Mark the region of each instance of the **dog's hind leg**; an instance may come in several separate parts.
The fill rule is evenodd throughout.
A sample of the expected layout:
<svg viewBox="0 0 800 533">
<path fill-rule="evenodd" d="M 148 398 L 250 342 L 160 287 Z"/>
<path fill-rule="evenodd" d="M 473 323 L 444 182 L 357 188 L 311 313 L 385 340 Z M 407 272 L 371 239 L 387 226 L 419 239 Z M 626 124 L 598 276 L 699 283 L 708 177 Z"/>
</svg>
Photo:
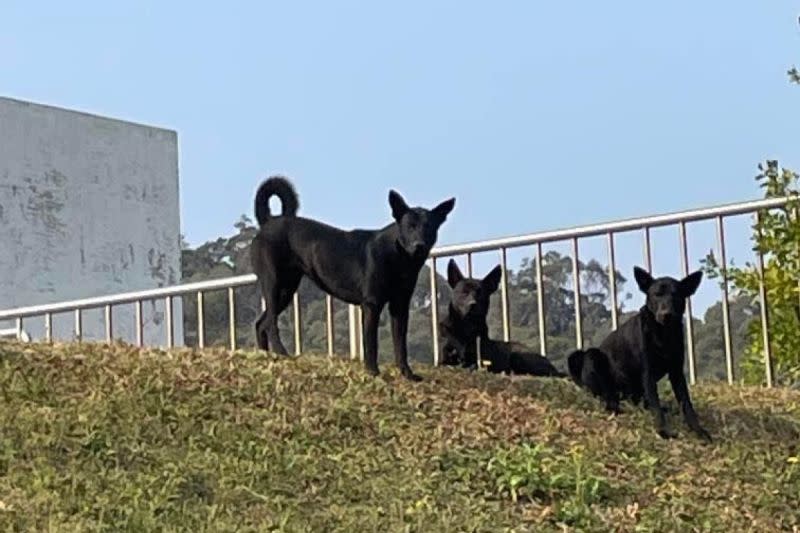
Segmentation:
<svg viewBox="0 0 800 533">
<path fill-rule="evenodd" d="M 392 333 L 394 351 L 396 364 L 405 378 L 411 381 L 422 381 L 422 378 L 414 373 L 411 369 L 408 363 L 407 344 L 407 336 L 409 312 L 410 295 L 406 298 L 401 298 L 390 302 L 389 306 L 391 315 Z"/>
<path fill-rule="evenodd" d="M 258 348 L 265 351 L 269 351 L 269 346 L 268 337 L 266 329 L 266 319 L 267 315 L 266 311 L 263 311 L 255 323 L 255 327 L 256 343 Z"/>
<path fill-rule="evenodd" d="M 288 306 L 299 285 L 302 275 L 301 271 L 284 272 L 279 276 L 273 276 L 262 281 L 264 287 L 263 294 L 266 304 L 266 308 L 260 330 L 266 332 L 267 346 L 271 346 L 273 352 L 283 355 L 289 355 L 280 338 L 278 324 L 278 317 Z"/>
</svg>

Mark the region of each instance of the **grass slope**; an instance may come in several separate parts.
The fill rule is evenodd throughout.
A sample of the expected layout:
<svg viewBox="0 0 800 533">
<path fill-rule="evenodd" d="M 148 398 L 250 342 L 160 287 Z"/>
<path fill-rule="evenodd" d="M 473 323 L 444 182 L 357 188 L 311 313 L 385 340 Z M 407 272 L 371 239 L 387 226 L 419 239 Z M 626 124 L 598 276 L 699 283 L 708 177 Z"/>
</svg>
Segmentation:
<svg viewBox="0 0 800 533">
<path fill-rule="evenodd" d="M 708 447 L 686 433 L 669 394 L 671 417 L 682 438 L 666 442 L 655 436 L 649 416 L 628 406 L 624 415 L 610 419 L 598 404 L 567 381 L 511 378 L 442 368 L 419 368 L 426 380 L 418 385 L 404 381 L 386 364 L 381 379 L 368 378 L 359 364 L 310 356 L 283 359 L 249 353 L 140 350 L 125 345 L 32 345 L 0 344 L 0 531 L 552 531 L 790 531 L 800 525 L 800 468 L 797 445 L 800 434 L 800 393 L 707 384 L 693 389 L 699 414 L 717 440 Z"/>
</svg>

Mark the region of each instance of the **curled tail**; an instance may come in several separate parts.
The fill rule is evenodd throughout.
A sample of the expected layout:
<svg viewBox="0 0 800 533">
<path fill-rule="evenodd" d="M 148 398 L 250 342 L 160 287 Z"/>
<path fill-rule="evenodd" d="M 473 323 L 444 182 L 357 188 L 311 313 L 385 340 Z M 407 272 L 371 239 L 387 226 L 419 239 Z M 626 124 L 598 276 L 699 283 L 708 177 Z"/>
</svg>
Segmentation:
<svg viewBox="0 0 800 533">
<path fill-rule="evenodd" d="M 256 193 L 254 205 L 255 209 L 255 215 L 259 225 L 263 225 L 268 220 L 272 217 L 269 205 L 269 200 L 271 196 L 276 195 L 282 202 L 282 216 L 295 216 L 299 207 L 299 198 L 293 186 L 285 177 L 279 176 L 273 176 L 264 181 L 259 187 Z"/>
</svg>

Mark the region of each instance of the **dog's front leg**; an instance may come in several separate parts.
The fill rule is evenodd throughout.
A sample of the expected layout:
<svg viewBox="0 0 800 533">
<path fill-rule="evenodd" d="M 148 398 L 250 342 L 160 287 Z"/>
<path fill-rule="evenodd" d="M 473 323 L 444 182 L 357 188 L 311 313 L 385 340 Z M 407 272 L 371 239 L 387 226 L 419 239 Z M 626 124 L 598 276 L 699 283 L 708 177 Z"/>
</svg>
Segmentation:
<svg viewBox="0 0 800 533">
<path fill-rule="evenodd" d="M 411 369 L 408 363 L 407 346 L 407 337 L 410 296 L 407 298 L 400 299 L 390 302 L 390 308 L 392 327 L 393 344 L 396 363 L 402 374 L 405 378 L 414 381 L 422 381 L 422 378 L 414 373 Z"/>
<path fill-rule="evenodd" d="M 268 335 L 265 327 L 267 314 L 265 310 L 259 317 L 256 321 L 254 327 L 255 328 L 256 342 L 257 346 L 262 350 L 269 351 L 269 346 Z"/>
<path fill-rule="evenodd" d="M 471 370 L 475 370 L 478 368 L 477 347 L 477 340 L 474 342 L 469 342 L 461 347 L 461 367 Z"/>
<path fill-rule="evenodd" d="M 362 307 L 363 314 L 364 346 L 364 362 L 367 372 L 371 375 L 376 376 L 379 374 L 378 361 L 378 329 L 380 314 L 383 306 L 372 304 L 364 304 Z"/>
<path fill-rule="evenodd" d="M 650 370 L 649 366 L 645 364 L 643 370 L 643 381 L 644 395 L 647 407 L 653 416 L 658 434 L 664 439 L 677 437 L 677 435 L 667 427 L 665 412 L 661 407 L 657 389 L 657 383 Z"/>
<path fill-rule="evenodd" d="M 669 372 L 669 377 L 675 396 L 681 407 L 684 419 L 689 428 L 704 440 L 708 442 L 712 441 L 710 434 L 700 424 L 697 415 L 690 399 L 688 387 L 681 367 L 676 367 Z"/>
<path fill-rule="evenodd" d="M 466 366 L 466 360 L 468 356 L 466 352 L 466 346 L 460 341 L 458 337 L 447 325 L 442 324 L 439 329 L 440 336 L 446 340 L 442 348 L 442 357 L 441 361 L 446 364 L 461 366 Z"/>
</svg>

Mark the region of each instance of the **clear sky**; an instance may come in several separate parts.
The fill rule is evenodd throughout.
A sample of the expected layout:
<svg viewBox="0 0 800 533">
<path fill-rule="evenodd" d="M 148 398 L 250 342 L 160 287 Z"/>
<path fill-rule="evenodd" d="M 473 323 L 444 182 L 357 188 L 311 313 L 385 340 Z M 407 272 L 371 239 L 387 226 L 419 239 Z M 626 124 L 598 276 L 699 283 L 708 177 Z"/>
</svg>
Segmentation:
<svg viewBox="0 0 800 533">
<path fill-rule="evenodd" d="M 800 62 L 799 5 L 789 0 L 748 2 L 710 1 L 529 2 L 226 2 L 210 8 L 196 2 L 5 2 L 0 17 L 0 94 L 176 129 L 179 136 L 183 231 L 192 244 L 232 232 L 232 223 L 243 213 L 251 214 L 254 189 L 265 176 L 279 171 L 292 177 L 301 195 L 301 213 L 344 227 L 377 227 L 389 222 L 388 189 L 395 187 L 413 204 L 431 205 L 454 194 L 458 205 L 440 234 L 440 243 L 454 243 L 755 198 L 759 193 L 753 180 L 758 162 L 770 157 L 799 169 L 800 87 L 789 85 L 785 70 Z"/>
</svg>

